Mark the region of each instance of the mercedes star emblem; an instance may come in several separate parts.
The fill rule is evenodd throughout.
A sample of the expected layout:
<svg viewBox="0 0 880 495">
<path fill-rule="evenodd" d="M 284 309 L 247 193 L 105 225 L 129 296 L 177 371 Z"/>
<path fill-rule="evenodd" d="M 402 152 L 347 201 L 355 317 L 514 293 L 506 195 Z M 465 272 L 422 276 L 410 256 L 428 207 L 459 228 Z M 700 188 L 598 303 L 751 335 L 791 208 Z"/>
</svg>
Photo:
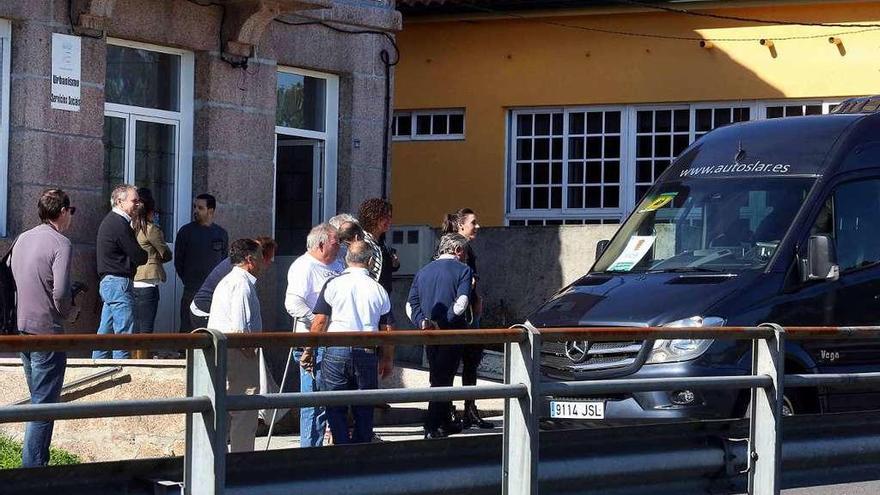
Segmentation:
<svg viewBox="0 0 880 495">
<path fill-rule="evenodd" d="M 589 341 L 567 341 L 565 344 L 565 354 L 574 364 L 583 363 L 587 359 L 590 346 Z"/>
</svg>

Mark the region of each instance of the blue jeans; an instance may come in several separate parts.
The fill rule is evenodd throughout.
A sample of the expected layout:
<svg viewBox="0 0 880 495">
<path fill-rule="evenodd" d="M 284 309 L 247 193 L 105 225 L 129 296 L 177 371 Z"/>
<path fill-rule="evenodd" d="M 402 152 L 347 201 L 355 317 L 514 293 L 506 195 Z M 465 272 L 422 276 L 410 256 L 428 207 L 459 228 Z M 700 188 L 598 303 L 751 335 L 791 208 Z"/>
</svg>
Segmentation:
<svg viewBox="0 0 880 495">
<path fill-rule="evenodd" d="M 106 275 L 101 281 L 99 287 L 99 293 L 103 301 L 103 306 L 98 330 L 98 334 L 132 334 L 134 326 L 134 309 L 133 282 L 131 278 L 112 275 Z M 130 350 L 112 350 L 112 359 L 130 359 Z M 111 351 L 103 350 L 95 350 L 92 355 L 93 359 L 111 359 Z"/>
<path fill-rule="evenodd" d="M 31 404 L 53 403 L 58 402 L 63 384 L 66 362 L 66 354 L 62 352 L 23 352 L 21 356 L 26 380 L 31 396 Z M 35 421 L 27 423 L 25 433 L 22 457 L 22 467 L 29 467 L 46 466 L 49 460 L 49 448 L 53 431 L 54 421 Z"/>
<path fill-rule="evenodd" d="M 300 408 L 300 447 L 319 447 L 323 445 L 323 438 L 327 423 L 324 408 L 320 407 Z M 300 371 L 300 392 L 315 392 L 319 390 L 318 385 L 322 375 L 322 366 L 323 348 L 317 348 L 315 356 L 316 361 L 314 377 L 298 365 L 302 352 L 298 350 L 294 352 L 294 361 L 292 365 L 298 367 Z"/>
<path fill-rule="evenodd" d="M 330 347 L 325 350 L 322 363 L 322 372 L 320 387 L 322 391 L 345 390 L 372 390 L 378 388 L 378 357 L 375 351 L 371 352 L 359 348 L 343 347 Z M 373 416 L 374 406 L 351 406 L 354 423 L 353 433 L 349 434 L 347 415 L 348 406 L 327 406 L 327 419 L 331 429 L 335 444 L 356 443 L 368 443 L 372 441 L 374 420 Z"/>
</svg>

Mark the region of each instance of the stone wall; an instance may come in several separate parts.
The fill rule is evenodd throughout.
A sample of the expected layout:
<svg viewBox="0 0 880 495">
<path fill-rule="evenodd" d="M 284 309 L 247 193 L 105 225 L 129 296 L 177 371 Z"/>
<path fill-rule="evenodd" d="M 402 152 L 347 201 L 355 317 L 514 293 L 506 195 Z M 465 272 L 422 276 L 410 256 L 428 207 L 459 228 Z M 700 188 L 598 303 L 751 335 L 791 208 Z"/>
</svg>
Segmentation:
<svg viewBox="0 0 880 495">
<path fill-rule="evenodd" d="M 10 128 L 8 240 L 0 240 L 0 249 L 6 249 L 9 239 L 38 223 L 34 205 L 42 189 L 59 186 L 69 192 L 78 209 L 70 235 L 74 245 L 73 279 L 83 281 L 93 288 L 78 301 L 84 310 L 78 323 L 67 329 L 72 332 L 95 332 L 101 303 L 97 293 L 94 238 L 108 202 L 104 192 L 104 87 L 106 71 L 106 40 L 86 36 L 82 38 L 82 109 L 78 112 L 57 111 L 49 108 L 52 33 L 71 33 L 71 20 L 82 14 L 94 14 L 108 37 L 188 50 L 195 54 L 192 143 L 192 191 L 177 191 L 184 196 L 208 191 L 218 197 L 217 222 L 227 229 L 231 239 L 273 233 L 276 70 L 279 65 L 333 73 L 340 77 L 337 208 L 342 211 L 354 209 L 365 198 L 381 195 L 385 73 L 380 50 L 394 51 L 383 34 L 345 34 L 314 23 L 333 20 L 335 28 L 393 33 L 401 27 L 400 14 L 387 2 L 328 1 L 329 8 L 282 14 L 287 24 L 271 21 L 257 34 L 243 28 L 238 37 L 254 36 L 254 54 L 246 68 L 236 68 L 222 60 L 221 20 L 234 28 L 245 4 L 261 4 L 250 0 L 221 4 L 180 0 L 38 0 L 7 0 L 0 2 L 0 17 L 13 21 Z M 271 272 L 261 284 L 265 324 L 270 327 L 287 324 L 276 319 L 276 273 Z M 292 5 L 297 2 L 267 2 Z"/>
</svg>

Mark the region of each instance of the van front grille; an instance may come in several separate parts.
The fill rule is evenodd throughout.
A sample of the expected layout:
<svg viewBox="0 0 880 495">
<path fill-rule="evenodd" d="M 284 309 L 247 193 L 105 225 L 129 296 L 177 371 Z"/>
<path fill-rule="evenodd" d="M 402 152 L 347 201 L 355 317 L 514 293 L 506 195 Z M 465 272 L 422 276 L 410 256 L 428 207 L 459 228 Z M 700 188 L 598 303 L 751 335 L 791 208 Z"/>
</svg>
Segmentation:
<svg viewBox="0 0 880 495">
<path fill-rule="evenodd" d="M 566 346 L 572 347 L 568 342 L 544 342 L 542 348 L 542 366 L 568 372 L 586 372 L 629 367 L 636 363 L 637 358 L 644 345 L 644 341 L 598 342 L 587 342 L 585 346 L 582 340 L 576 349 L 570 349 L 566 354 Z"/>
</svg>

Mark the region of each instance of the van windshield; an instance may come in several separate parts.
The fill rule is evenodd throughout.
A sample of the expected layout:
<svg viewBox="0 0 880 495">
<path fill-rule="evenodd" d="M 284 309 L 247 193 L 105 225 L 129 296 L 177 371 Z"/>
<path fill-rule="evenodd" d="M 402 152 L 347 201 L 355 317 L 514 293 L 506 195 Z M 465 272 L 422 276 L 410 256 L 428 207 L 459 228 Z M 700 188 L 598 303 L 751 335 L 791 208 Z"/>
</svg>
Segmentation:
<svg viewBox="0 0 880 495">
<path fill-rule="evenodd" d="M 593 271 L 604 272 L 663 272 L 758 270 L 766 266 L 787 231 L 815 180 L 811 178 L 753 178 L 695 179 L 663 183 L 649 192 L 597 262 Z"/>
</svg>

